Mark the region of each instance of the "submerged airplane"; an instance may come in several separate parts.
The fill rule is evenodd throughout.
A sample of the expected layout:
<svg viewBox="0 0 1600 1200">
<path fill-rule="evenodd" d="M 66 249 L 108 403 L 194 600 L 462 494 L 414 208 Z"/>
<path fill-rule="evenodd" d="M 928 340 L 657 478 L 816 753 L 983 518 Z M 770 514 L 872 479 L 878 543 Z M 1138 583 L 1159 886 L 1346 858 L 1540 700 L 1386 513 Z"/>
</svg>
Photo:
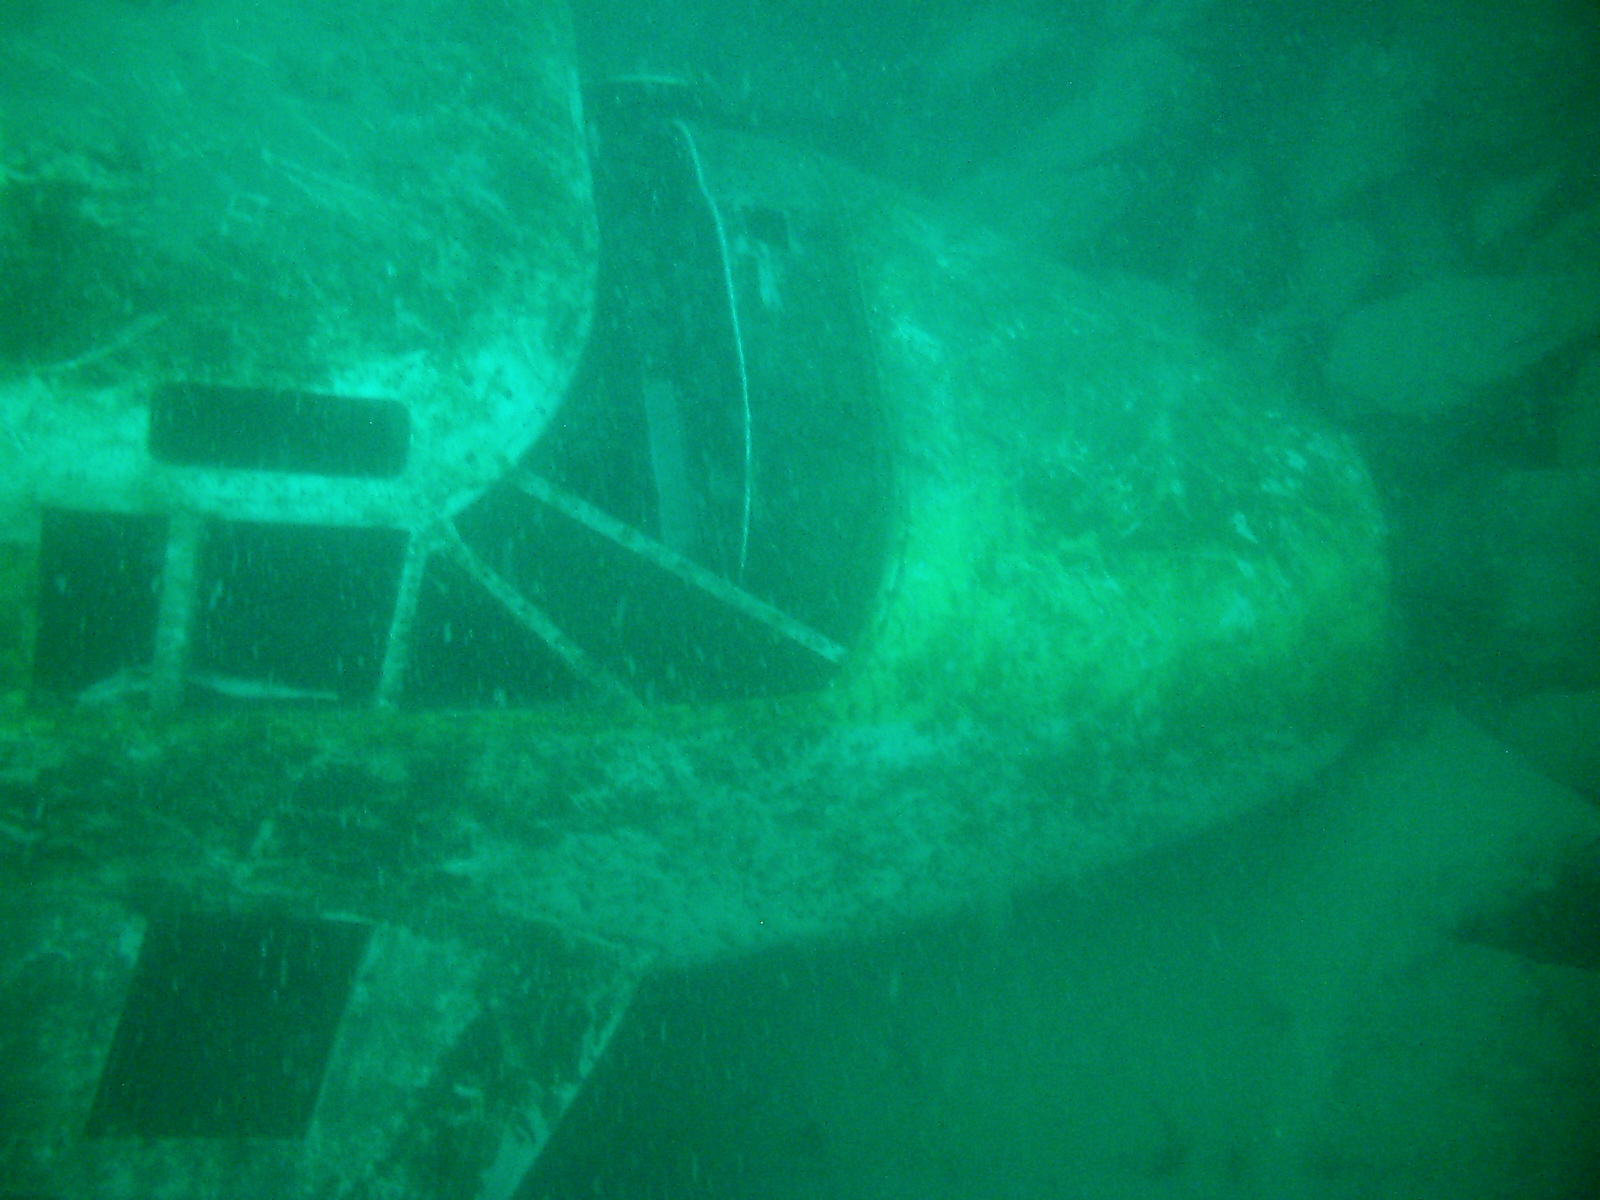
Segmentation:
<svg viewBox="0 0 1600 1200">
<path fill-rule="evenodd" d="M 1116 863 L 1284 793 L 1337 754 L 1379 684 L 1388 617 L 1383 525 L 1367 475 L 1348 443 L 1218 352 L 1148 319 L 1116 294 L 835 165 L 731 131 L 659 78 L 583 83 L 560 1 L 154 4 L 86 0 L 11 17 L 0 46 L 0 690 L 0 1194 L 63 1197 L 508 1197 L 518 1188 L 648 971 L 800 939 L 855 935 Z"/>
</svg>

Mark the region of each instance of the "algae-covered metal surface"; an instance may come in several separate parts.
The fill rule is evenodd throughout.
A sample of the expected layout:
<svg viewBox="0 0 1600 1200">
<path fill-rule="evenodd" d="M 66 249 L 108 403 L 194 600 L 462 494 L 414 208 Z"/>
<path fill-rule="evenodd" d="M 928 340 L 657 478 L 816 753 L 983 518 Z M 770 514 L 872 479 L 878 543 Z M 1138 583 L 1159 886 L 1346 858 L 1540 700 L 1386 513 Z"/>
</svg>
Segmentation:
<svg viewBox="0 0 1600 1200">
<path fill-rule="evenodd" d="M 0 1192 L 80 1196 L 388 1196 L 511 1196 L 653 964 L 702 961 L 798 939 L 855 936 L 1117 863 L 1282 794 L 1331 761 L 1380 685 L 1388 619 L 1383 522 L 1354 451 L 1285 396 L 1132 300 L 827 164 L 655 110 L 629 88 L 580 97 L 560 8 L 418 3 L 377 10 L 100 4 L 36 11 L 5 39 L 4 214 L 7 301 L 0 334 L 0 1121 Z M 439 32 L 419 61 L 407 22 Z"/>
<path fill-rule="evenodd" d="M 503 913 L 690 959 L 933 912 L 1007 889 L 1104 866 L 1278 794 L 1326 761 L 1357 721 L 1378 679 L 1387 623 L 1382 528 L 1363 470 L 1347 446 L 1195 345 L 1164 340 L 1075 278 L 1024 264 L 988 241 L 933 244 L 924 267 L 914 239 L 890 227 L 858 242 L 895 458 L 888 561 L 873 614 L 827 684 L 804 693 L 690 705 L 611 695 L 504 711 L 436 712 L 234 705 L 177 714 L 144 710 L 140 696 L 14 714 L 5 732 L 9 871 L 40 886 L 93 878 L 96 887 L 220 906 L 251 903 L 425 922 L 449 911 Z"/>
<path fill-rule="evenodd" d="M 82 0 L 10 14 L 0 46 L 0 350 L 5 428 L 0 492 L 7 509 L 26 502 L 140 512 L 156 501 L 256 519 L 403 525 L 470 496 L 504 471 L 549 419 L 566 385 L 590 310 L 595 235 L 577 79 L 565 10 L 559 5 L 401 3 L 148 5 Z M 370 406 L 354 420 L 368 427 L 390 406 L 409 427 L 395 452 L 366 470 L 294 470 L 294 458 L 252 462 L 277 469 L 225 472 L 160 439 L 162 415 L 197 397 L 246 396 L 266 390 L 358 399 Z M 51 460 L 63 442 L 77 448 L 74 464 Z"/>
</svg>

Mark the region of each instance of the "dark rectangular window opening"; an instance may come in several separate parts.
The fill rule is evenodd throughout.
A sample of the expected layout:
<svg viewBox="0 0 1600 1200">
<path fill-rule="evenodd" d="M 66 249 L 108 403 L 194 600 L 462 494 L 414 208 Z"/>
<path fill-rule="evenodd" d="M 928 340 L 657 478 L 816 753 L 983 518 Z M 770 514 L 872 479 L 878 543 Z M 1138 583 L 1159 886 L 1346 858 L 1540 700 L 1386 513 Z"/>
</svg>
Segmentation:
<svg viewBox="0 0 1600 1200">
<path fill-rule="evenodd" d="M 148 445 L 154 459 L 176 465 L 315 474 L 327 476 L 392 477 L 404 471 L 409 447 L 409 411 L 398 401 L 335 396 L 287 390 L 227 387 L 194 383 L 178 383 L 159 386 L 151 397 Z"/>
<path fill-rule="evenodd" d="M 281 686 L 285 700 L 295 692 L 353 703 L 371 695 L 377 686 L 407 543 L 406 533 L 396 530 L 222 521 L 209 525 L 196 584 L 204 602 L 195 615 L 188 665 L 191 681 L 199 683 L 191 699 L 199 703 L 257 703 Z M 206 685 L 205 680 L 226 689 L 230 682 L 241 687 L 236 700 Z M 253 684 L 263 685 L 260 698 L 248 699 Z"/>
<path fill-rule="evenodd" d="M 48 508 L 43 511 L 39 563 L 38 624 L 33 661 L 33 690 L 36 701 L 114 699 L 151 661 L 158 618 L 160 583 L 169 526 L 166 517 L 82 512 Z"/>
<path fill-rule="evenodd" d="M 86 1129 L 86 1136 L 302 1138 L 309 1127 L 327 1062 L 370 929 L 359 923 L 249 915 L 188 915 L 151 921 Z"/>
</svg>

